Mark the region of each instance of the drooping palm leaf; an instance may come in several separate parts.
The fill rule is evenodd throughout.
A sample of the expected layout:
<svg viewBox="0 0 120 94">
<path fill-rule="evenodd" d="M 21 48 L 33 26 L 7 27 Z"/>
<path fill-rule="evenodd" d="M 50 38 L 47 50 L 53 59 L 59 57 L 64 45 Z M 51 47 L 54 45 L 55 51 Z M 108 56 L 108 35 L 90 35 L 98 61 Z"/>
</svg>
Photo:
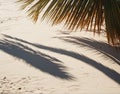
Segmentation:
<svg viewBox="0 0 120 94">
<path fill-rule="evenodd" d="M 22 8 L 29 8 L 28 11 L 28 15 L 31 16 L 34 21 L 37 21 L 38 18 L 40 13 L 44 10 L 43 9 L 47 8 L 42 17 L 42 19 L 47 19 L 50 23 L 51 21 L 53 25 L 58 24 L 62 22 L 64 22 L 67 27 L 72 30 L 81 29 L 85 28 L 87 30 L 91 30 L 91 31 L 100 33 L 101 31 L 102 26 L 105 22 L 105 31 L 107 35 L 108 42 L 111 44 L 115 45 L 116 43 L 120 43 L 120 5 L 119 0 L 18 0 L 19 2 L 23 2 L 23 4 Z M 34 3 L 35 1 L 37 3 Z M 34 4 L 32 5 L 33 2 Z M 49 7 L 46 7 L 47 6 Z"/>
</svg>

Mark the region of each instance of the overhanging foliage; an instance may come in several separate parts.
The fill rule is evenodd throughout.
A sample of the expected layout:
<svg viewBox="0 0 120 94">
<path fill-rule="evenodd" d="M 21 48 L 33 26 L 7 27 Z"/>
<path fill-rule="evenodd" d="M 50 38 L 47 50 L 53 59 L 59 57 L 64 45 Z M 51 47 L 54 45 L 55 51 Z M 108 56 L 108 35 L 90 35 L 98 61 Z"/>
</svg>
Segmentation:
<svg viewBox="0 0 120 94">
<path fill-rule="evenodd" d="M 105 31 L 107 36 L 108 42 L 109 43 L 113 45 L 120 44 L 120 5 L 119 0 L 36 0 L 18 0 L 18 2 L 23 2 L 22 10 L 23 9 L 28 8 L 28 15 L 36 22 L 39 16 L 39 14 L 46 8 L 47 4 L 48 6 L 42 17 L 42 19 L 47 19 L 50 23 L 51 21 L 53 25 L 58 24 L 64 21 L 66 26 L 71 30 L 82 29 L 90 30 L 94 32 L 95 33 L 100 33 L 103 25 L 105 24 Z M 35 2 L 37 3 L 34 3 Z M 35 4 L 32 4 L 33 3 Z"/>
</svg>

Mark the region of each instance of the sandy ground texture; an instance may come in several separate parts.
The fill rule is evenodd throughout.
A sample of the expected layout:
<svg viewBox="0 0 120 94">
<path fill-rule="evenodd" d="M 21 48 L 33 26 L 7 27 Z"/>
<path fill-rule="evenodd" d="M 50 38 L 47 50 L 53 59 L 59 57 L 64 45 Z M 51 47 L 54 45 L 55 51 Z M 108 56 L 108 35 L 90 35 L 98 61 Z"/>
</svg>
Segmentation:
<svg viewBox="0 0 120 94">
<path fill-rule="evenodd" d="M 39 23 L 33 24 L 29 17 L 28 19 L 23 11 L 18 10 L 19 4 L 15 4 L 15 0 L 0 0 L 0 94 L 120 94 L 120 50 L 113 48 L 107 44 L 106 39 L 104 34 L 100 36 L 96 35 L 96 36 L 89 32 L 71 32 L 71 33 L 64 29 L 59 26 L 51 27 L 47 24 L 38 22 Z"/>
</svg>

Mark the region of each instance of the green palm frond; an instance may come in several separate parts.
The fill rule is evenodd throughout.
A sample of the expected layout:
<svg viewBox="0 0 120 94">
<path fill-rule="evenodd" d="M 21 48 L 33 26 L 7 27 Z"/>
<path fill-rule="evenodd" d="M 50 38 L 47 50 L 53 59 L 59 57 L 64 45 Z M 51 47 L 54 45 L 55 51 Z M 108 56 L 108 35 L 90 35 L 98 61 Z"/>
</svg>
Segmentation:
<svg viewBox="0 0 120 94">
<path fill-rule="evenodd" d="M 107 35 L 108 42 L 111 44 L 115 45 L 116 43 L 120 43 L 120 5 L 120 1 L 118 0 L 36 0 L 18 0 L 19 2 L 23 2 L 23 4 L 22 8 L 27 8 L 28 6 L 28 15 L 36 22 L 38 18 L 40 13 L 45 9 L 46 9 L 42 17 L 43 20 L 46 19 L 50 22 L 52 22 L 52 25 L 58 24 L 62 22 L 64 22 L 67 27 L 71 30 L 82 29 L 90 30 L 94 32 L 95 33 L 100 33 L 103 25 L 104 25 L 105 22 L 105 31 Z M 34 3 L 35 1 L 37 3 Z M 33 2 L 34 4 L 32 5 Z"/>
</svg>

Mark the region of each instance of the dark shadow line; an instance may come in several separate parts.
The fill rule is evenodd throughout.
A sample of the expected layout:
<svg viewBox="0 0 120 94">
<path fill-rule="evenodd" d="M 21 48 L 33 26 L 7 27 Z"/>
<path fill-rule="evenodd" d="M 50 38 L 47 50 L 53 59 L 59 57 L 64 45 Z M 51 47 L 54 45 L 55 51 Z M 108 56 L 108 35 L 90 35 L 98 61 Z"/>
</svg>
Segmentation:
<svg viewBox="0 0 120 94">
<path fill-rule="evenodd" d="M 39 48 L 42 49 L 48 50 L 53 52 L 65 55 L 69 56 L 76 59 L 80 60 L 89 65 L 90 65 L 100 71 L 113 80 L 119 84 L 120 84 L 120 74 L 114 70 L 107 67 L 101 64 L 96 61 L 89 58 L 83 55 L 81 55 L 77 53 L 69 51 L 63 49 L 59 49 L 45 46 L 38 44 L 31 43 L 24 40 L 23 40 L 16 38 L 10 37 L 12 36 L 5 35 L 6 38 L 8 38 L 16 40 L 21 42 L 26 43 Z"/>
<path fill-rule="evenodd" d="M 57 60 L 58 63 L 58 60 L 53 58 L 54 57 L 51 57 L 47 55 L 37 51 L 37 52 L 30 48 L 26 46 L 21 44 L 21 43 L 10 41 L 6 39 L 3 40 L 0 40 L 0 49 L 5 52 L 19 59 L 21 59 L 27 63 L 40 70 L 53 76 L 63 79 L 69 80 L 73 80 L 74 78 L 73 76 L 65 71 L 66 69 L 66 67 L 60 64 L 55 63 L 53 62 Z"/>
<path fill-rule="evenodd" d="M 109 58 L 113 60 L 114 62 L 115 60 L 115 64 L 116 62 L 119 66 L 120 64 L 120 51 L 119 47 L 113 47 L 103 42 L 98 42 L 92 39 L 87 38 L 83 38 L 75 37 L 68 36 L 66 37 L 59 37 L 59 39 L 61 39 L 67 42 L 72 43 L 79 46 L 87 48 L 91 50 L 95 50 L 94 51 L 96 50 L 97 54 L 98 52 L 103 54 L 104 56 Z"/>
</svg>

